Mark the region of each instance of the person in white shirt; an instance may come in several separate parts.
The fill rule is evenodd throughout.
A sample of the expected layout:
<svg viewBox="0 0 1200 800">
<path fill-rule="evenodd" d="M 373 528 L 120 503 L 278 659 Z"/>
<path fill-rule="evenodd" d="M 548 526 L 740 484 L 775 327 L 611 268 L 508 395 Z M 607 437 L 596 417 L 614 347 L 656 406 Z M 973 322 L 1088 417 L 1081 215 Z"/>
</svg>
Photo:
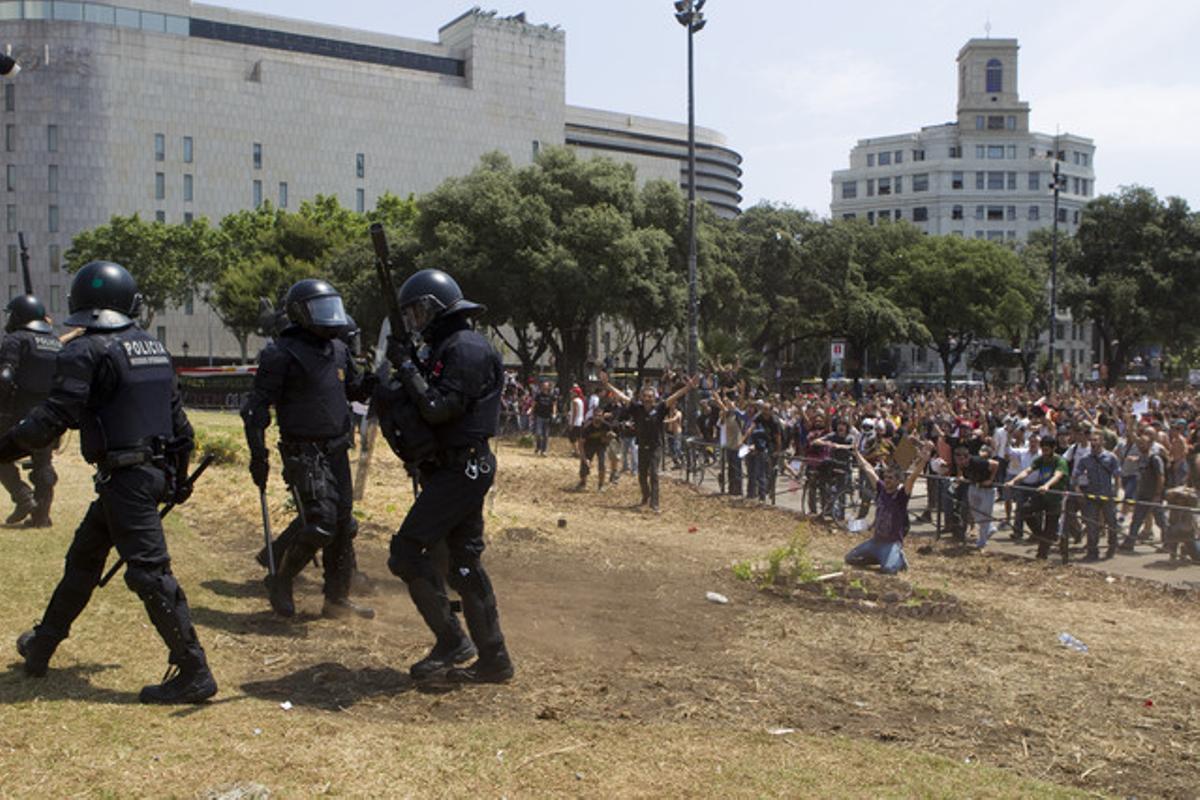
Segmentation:
<svg viewBox="0 0 1200 800">
<path fill-rule="evenodd" d="M 1040 453 L 1036 444 L 1031 446 L 1027 439 L 1027 424 L 1018 423 L 1011 433 L 1007 448 L 1007 475 L 1017 476 L 1027 470 Z M 1014 506 L 1012 542 L 1020 542 L 1024 538 L 1025 516 L 1025 508 L 1033 493 L 1020 487 L 1005 487 L 1006 516 L 1010 515 L 1010 508 Z M 1036 487 L 1038 479 L 1036 474 L 1031 474 L 1023 484 L 1031 488 Z"/>
</svg>

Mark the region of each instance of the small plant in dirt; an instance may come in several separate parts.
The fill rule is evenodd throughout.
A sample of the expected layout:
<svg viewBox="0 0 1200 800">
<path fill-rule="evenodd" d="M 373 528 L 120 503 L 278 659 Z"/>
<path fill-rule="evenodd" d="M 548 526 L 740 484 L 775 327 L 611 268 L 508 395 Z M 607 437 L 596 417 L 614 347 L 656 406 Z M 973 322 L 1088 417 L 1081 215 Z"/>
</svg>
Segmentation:
<svg viewBox="0 0 1200 800">
<path fill-rule="evenodd" d="M 201 456 L 208 454 L 214 456 L 215 464 L 237 464 L 242 462 L 245 448 L 242 442 L 230 434 L 208 432 L 198 427 L 195 431 L 195 452 Z"/>
<path fill-rule="evenodd" d="M 750 561 L 741 561 L 734 564 L 731 569 L 735 578 L 742 581 L 751 581 L 755 576 L 754 568 Z"/>
<path fill-rule="evenodd" d="M 796 583 L 813 581 L 820 573 L 808 550 L 809 542 L 808 536 L 801 532 L 794 535 L 789 544 L 771 552 L 768 556 L 767 570 L 764 575 L 764 582 L 770 585 L 778 583 L 782 577 Z"/>
</svg>

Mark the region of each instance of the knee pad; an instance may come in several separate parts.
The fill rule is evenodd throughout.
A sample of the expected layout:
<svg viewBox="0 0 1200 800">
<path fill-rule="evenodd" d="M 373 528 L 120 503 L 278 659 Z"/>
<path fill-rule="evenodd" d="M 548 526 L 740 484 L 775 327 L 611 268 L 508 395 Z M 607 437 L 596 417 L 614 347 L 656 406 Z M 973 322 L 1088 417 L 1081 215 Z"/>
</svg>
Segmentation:
<svg viewBox="0 0 1200 800">
<path fill-rule="evenodd" d="M 448 586 L 461 595 L 485 598 L 492 595 L 492 588 L 487 574 L 477 556 L 472 557 L 452 559 L 447 579 Z"/>
<path fill-rule="evenodd" d="M 322 525 L 309 522 L 301 527 L 298 533 L 298 541 L 306 546 L 318 549 L 322 549 L 333 543 L 335 539 L 334 531 Z"/>
<path fill-rule="evenodd" d="M 173 600 L 177 586 L 167 564 L 149 564 L 131 563 L 127 566 L 124 576 L 125 584 L 143 599 L 154 597 L 169 597 Z"/>
<path fill-rule="evenodd" d="M 35 487 L 44 488 L 49 488 L 54 486 L 57 482 L 57 473 L 50 464 L 45 466 L 33 469 L 30 473 L 30 480 Z"/>
<path fill-rule="evenodd" d="M 396 535 L 391 542 L 388 563 L 389 571 L 406 583 L 423 576 L 427 577 L 433 573 L 428 557 L 423 546 L 416 541 L 402 537 Z"/>
</svg>

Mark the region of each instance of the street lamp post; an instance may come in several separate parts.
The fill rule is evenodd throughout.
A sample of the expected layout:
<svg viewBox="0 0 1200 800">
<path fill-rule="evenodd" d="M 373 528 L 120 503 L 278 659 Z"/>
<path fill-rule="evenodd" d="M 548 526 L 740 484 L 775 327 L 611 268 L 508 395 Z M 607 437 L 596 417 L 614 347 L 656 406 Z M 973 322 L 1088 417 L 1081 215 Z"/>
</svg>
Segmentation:
<svg viewBox="0 0 1200 800">
<path fill-rule="evenodd" d="M 687 369 L 690 377 L 698 373 L 698 304 L 697 279 L 696 188 L 694 73 L 694 34 L 702 30 L 706 22 L 701 12 L 706 0 L 674 0 L 677 21 L 687 29 L 688 55 L 688 237 L 689 241 L 688 258 L 688 320 Z M 688 393 L 687 414 L 689 430 L 695 423 L 696 409 L 695 390 Z"/>
<path fill-rule="evenodd" d="M 1063 179 L 1061 173 L 1056 140 L 1054 156 L 1054 169 L 1052 175 L 1053 207 L 1051 268 L 1048 341 L 1048 361 L 1051 387 L 1056 383 L 1055 362 L 1057 287 L 1057 265 L 1059 209 L 1059 197 Z"/>
</svg>

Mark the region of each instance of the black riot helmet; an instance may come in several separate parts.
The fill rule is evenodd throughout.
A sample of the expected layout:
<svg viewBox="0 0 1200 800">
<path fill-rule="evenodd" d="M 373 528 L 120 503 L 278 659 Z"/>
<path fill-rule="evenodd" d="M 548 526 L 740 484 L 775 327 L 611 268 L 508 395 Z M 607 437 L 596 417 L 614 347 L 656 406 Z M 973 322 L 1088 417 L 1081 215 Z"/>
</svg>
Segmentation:
<svg viewBox="0 0 1200 800">
<path fill-rule="evenodd" d="M 126 327 L 133 323 L 140 310 L 142 298 L 138 292 L 135 280 L 125 268 L 118 264 L 107 261 L 93 261 L 86 264 L 75 274 L 69 291 L 68 304 L 69 315 L 64 322 L 69 326 L 103 330 L 114 330 Z"/>
<path fill-rule="evenodd" d="M 287 292 L 284 301 L 288 319 L 293 323 L 322 338 L 333 339 L 340 335 L 347 324 L 347 317 L 340 294 L 330 283 L 319 279 L 305 279 L 294 284 Z"/>
<path fill-rule="evenodd" d="M 351 315 L 346 314 L 346 324 L 338 336 L 346 345 L 351 354 L 355 356 L 360 356 L 362 349 L 362 340 L 360 327 Z"/>
<path fill-rule="evenodd" d="M 398 300 L 403 321 L 408 332 L 414 335 L 423 334 L 433 321 L 456 314 L 476 315 L 486 310 L 484 306 L 466 300 L 455 280 L 445 272 L 437 269 L 423 269 L 409 277 L 400 288 Z"/>
<path fill-rule="evenodd" d="M 47 322 L 45 308 L 42 302 L 32 294 L 26 294 L 15 297 L 7 304 L 6 311 L 8 315 L 5 327 L 5 332 L 12 332 L 21 329 L 48 334 L 52 332 L 51 325 Z"/>
</svg>

